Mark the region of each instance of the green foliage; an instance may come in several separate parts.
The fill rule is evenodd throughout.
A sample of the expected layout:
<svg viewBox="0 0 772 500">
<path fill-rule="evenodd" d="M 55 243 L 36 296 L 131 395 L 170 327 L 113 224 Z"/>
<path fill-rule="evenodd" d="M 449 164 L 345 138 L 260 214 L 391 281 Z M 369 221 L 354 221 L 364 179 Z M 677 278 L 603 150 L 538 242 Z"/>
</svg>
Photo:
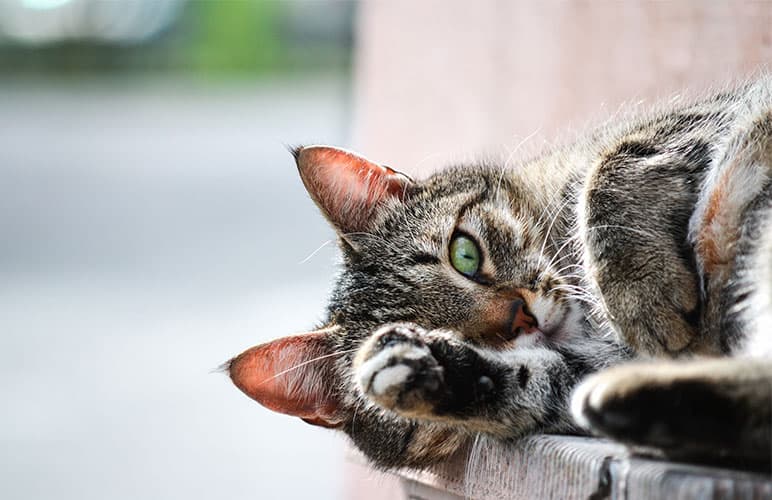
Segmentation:
<svg viewBox="0 0 772 500">
<path fill-rule="evenodd" d="M 25 45 L 0 42 L 0 76 L 34 73 L 73 75 L 94 73 L 185 74 L 216 78 L 255 76 L 275 73 L 320 71 L 329 72 L 346 72 L 350 61 L 350 36 L 353 6 L 350 2 L 310 2 L 306 4 L 274 0 L 195 0 L 186 3 L 171 27 L 154 38 L 135 45 L 109 44 L 94 40 L 74 40 L 45 45 Z M 303 23 L 321 13 L 337 16 L 343 33 L 335 36 L 320 37 L 304 32 Z"/>
<path fill-rule="evenodd" d="M 191 66 L 200 71 L 207 73 L 236 72 L 255 72 L 281 68 L 283 54 L 286 50 L 286 41 L 281 39 L 282 4 L 276 1 L 261 0 L 257 1 L 210 1 L 193 3 L 190 17 L 198 21 L 198 31 L 189 49 L 192 59 Z"/>
</svg>

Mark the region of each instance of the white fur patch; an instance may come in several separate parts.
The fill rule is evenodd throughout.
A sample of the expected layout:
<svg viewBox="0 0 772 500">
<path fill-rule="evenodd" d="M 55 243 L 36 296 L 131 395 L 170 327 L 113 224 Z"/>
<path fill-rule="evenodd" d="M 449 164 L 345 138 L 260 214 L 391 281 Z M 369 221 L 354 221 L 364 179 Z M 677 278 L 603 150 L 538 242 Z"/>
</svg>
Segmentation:
<svg viewBox="0 0 772 500">
<path fill-rule="evenodd" d="M 376 373 L 370 387 L 371 393 L 377 396 L 383 395 L 395 386 L 401 386 L 406 382 L 412 371 L 410 367 L 406 365 L 402 365 L 398 364 L 390 367 L 384 368 Z"/>
<path fill-rule="evenodd" d="M 595 377 L 590 377 L 575 388 L 571 398 L 570 407 L 570 411 L 576 423 L 584 429 L 590 429 L 590 424 L 585 415 L 584 410 L 586 405 L 593 407 L 599 403 L 596 393 L 591 394 L 596 385 Z"/>
<path fill-rule="evenodd" d="M 383 394 L 387 388 L 404 382 L 411 369 L 405 365 L 398 365 L 388 366 L 392 359 L 420 359 L 431 354 L 426 346 L 417 346 L 411 343 L 406 342 L 396 344 L 383 349 L 371 358 L 361 364 L 357 370 L 356 381 L 363 394 L 371 392 L 377 395 Z M 401 375 L 402 379 L 398 380 Z"/>
<path fill-rule="evenodd" d="M 512 343 L 513 349 L 518 349 L 534 347 L 540 345 L 543 339 L 543 334 L 536 332 L 527 334 L 523 334 L 516 337 Z"/>
</svg>

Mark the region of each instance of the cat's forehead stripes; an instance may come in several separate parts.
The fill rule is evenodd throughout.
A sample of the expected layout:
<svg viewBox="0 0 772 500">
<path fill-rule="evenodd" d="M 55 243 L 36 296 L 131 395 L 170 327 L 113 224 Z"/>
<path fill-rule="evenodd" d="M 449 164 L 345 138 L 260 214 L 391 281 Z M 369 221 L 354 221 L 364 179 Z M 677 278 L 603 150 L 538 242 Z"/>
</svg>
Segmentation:
<svg viewBox="0 0 772 500">
<path fill-rule="evenodd" d="M 508 179 L 502 179 L 500 184 L 508 189 L 501 190 L 495 189 L 499 182 L 497 170 L 481 169 L 470 179 L 465 172 L 459 172 L 458 186 L 450 190 L 447 176 L 429 178 L 410 187 L 402 204 L 393 205 L 377 225 L 377 233 L 380 238 L 400 242 L 397 248 L 412 247 L 417 254 L 432 254 L 445 259 L 452 234 L 456 229 L 475 237 L 484 254 L 489 244 L 501 247 L 510 251 L 523 248 L 536 241 L 541 241 L 532 221 L 532 213 L 518 209 L 522 207 L 506 193 L 512 192 L 507 185 Z M 484 259 L 490 265 L 491 259 Z M 491 274 L 494 269 L 486 269 Z"/>
</svg>

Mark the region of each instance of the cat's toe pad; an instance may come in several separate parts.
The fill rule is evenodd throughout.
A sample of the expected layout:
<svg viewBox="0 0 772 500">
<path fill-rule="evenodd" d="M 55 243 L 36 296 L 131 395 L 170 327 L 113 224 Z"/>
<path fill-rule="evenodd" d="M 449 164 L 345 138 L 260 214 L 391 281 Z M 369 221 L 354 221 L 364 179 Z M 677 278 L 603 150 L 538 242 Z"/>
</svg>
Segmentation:
<svg viewBox="0 0 772 500">
<path fill-rule="evenodd" d="M 362 350 L 356 372 L 357 383 L 362 393 L 379 406 L 406 414 L 424 414 L 431 411 L 443 387 L 443 371 L 429 349 L 420 338 L 420 331 L 408 326 L 398 325 L 380 329 Z"/>
</svg>

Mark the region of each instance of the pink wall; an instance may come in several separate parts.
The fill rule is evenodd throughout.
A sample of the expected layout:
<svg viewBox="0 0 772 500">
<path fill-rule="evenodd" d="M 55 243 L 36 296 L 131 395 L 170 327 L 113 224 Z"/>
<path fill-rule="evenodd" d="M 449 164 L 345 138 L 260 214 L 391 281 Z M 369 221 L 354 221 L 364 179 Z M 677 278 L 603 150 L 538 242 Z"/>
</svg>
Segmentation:
<svg viewBox="0 0 772 500">
<path fill-rule="evenodd" d="M 511 149 L 534 131 L 537 147 L 541 139 L 554 140 L 560 130 L 585 127 L 589 122 L 614 113 L 622 103 L 651 102 L 686 88 L 703 90 L 749 74 L 772 61 L 772 1 L 726 2 L 696 0 L 673 2 L 615 1 L 571 2 L 528 2 L 481 0 L 390 0 L 364 2 L 360 5 L 354 146 L 374 159 L 412 173 L 430 171 L 450 157 L 503 147 Z"/>
</svg>

